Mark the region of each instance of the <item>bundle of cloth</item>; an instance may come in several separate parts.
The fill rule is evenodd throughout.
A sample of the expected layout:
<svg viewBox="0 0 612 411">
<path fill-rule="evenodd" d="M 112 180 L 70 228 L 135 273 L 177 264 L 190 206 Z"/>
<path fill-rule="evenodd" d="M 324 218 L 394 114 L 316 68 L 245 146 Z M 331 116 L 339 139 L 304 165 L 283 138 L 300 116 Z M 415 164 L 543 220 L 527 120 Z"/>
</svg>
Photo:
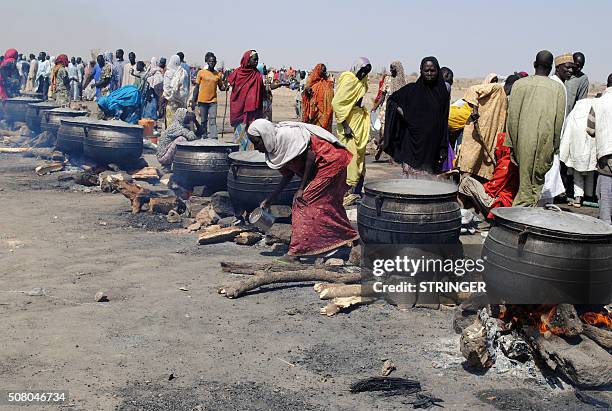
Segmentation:
<svg viewBox="0 0 612 411">
<path fill-rule="evenodd" d="M 132 85 L 124 86 L 112 92 L 108 95 L 99 98 L 98 105 L 103 114 L 106 119 L 110 118 L 122 120 L 129 123 L 136 124 L 141 117 L 141 94 L 138 88 Z"/>
</svg>

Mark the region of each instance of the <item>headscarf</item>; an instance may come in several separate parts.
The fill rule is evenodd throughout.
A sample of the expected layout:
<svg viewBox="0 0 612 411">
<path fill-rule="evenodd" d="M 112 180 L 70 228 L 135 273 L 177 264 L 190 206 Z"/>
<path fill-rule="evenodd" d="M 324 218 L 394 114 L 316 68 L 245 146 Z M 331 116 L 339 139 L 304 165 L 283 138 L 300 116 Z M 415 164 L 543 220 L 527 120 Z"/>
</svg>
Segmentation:
<svg viewBox="0 0 612 411">
<path fill-rule="evenodd" d="M 4 54 L 4 58 L 2 62 L 2 66 L 4 66 L 10 63 L 16 63 L 16 61 L 18 57 L 18 52 L 16 49 L 12 48 L 7 50 Z"/>
<path fill-rule="evenodd" d="M 52 96 L 57 90 L 57 75 L 59 71 L 62 67 L 66 68 L 69 62 L 68 58 L 65 54 L 61 54 L 56 58 L 52 56 L 50 60 L 53 65 L 51 76 L 51 82 L 50 91 L 49 95 Z"/>
<path fill-rule="evenodd" d="M 150 61 L 150 65 L 147 72 L 145 76 L 147 82 L 150 87 L 153 88 L 156 94 L 160 95 L 162 91 L 163 77 L 161 68 L 159 66 L 159 61 L 156 57 L 152 57 Z"/>
<path fill-rule="evenodd" d="M 163 78 L 163 92 L 164 98 L 170 102 L 184 107 L 187 103 L 189 87 L 189 75 L 185 69 L 181 66 L 180 57 L 177 55 L 172 55 L 169 60 Z"/>
<path fill-rule="evenodd" d="M 164 81 L 166 81 L 166 79 L 171 82 L 171 80 L 174 75 L 176 71 L 180 66 L 180 57 L 177 55 L 172 55 L 168 61 L 164 75 Z"/>
<path fill-rule="evenodd" d="M 358 57 L 354 62 L 351 68 L 351 73 L 352 71 L 355 75 L 362 68 L 370 64 L 370 60 L 364 57 Z"/>
<path fill-rule="evenodd" d="M 245 121 L 248 113 L 254 112 L 262 108 L 263 102 L 263 90 L 264 86 L 262 76 L 256 68 L 248 67 L 249 58 L 257 51 L 253 50 L 248 50 L 243 55 L 240 63 L 240 67 L 234 70 L 228 77 L 228 81 L 232 88 L 230 100 L 230 125 L 235 126 Z"/>
<path fill-rule="evenodd" d="M 332 103 L 333 95 L 333 82 L 328 79 L 323 77 L 321 73 L 324 64 L 317 64 L 310 74 L 306 82 L 306 87 L 310 87 L 312 91 L 312 95 L 310 99 L 306 93 L 302 93 L 302 119 L 304 122 L 311 123 L 318 120 L 319 125 L 327 130 L 331 131 L 333 111 Z"/>
<path fill-rule="evenodd" d="M 279 169 L 305 151 L 309 144 L 311 135 L 314 135 L 331 143 L 339 147 L 344 147 L 334 135 L 326 130 L 318 126 L 304 123 L 287 121 L 275 124 L 266 119 L 255 119 L 248 128 L 248 134 L 262 138 L 266 151 L 266 162 L 269 167 L 273 169 Z"/>
<path fill-rule="evenodd" d="M 399 61 L 394 61 L 389 65 L 396 70 L 396 77 L 390 76 L 389 85 L 389 90 L 388 95 L 390 95 L 397 91 L 401 88 L 406 85 L 405 72 L 402 63 Z"/>
<path fill-rule="evenodd" d="M 113 64 L 113 56 L 112 52 L 105 52 L 103 56 L 106 63 L 107 64 Z"/>
<path fill-rule="evenodd" d="M 490 84 L 494 78 L 495 78 L 499 76 L 495 73 L 489 73 L 485 78 L 482 83 L 483 84 Z"/>
<path fill-rule="evenodd" d="M 69 62 L 68 58 L 66 54 L 60 54 L 55 60 L 55 64 L 57 65 L 59 64 L 65 66 L 63 67 L 67 67 L 69 63 Z"/>
<path fill-rule="evenodd" d="M 185 126 L 185 119 L 188 112 L 186 108 L 177 108 L 174 115 L 172 124 L 162 133 L 165 133 L 167 137 L 171 138 L 173 140 L 181 136 L 185 136 L 193 132 Z M 194 140 L 194 138 L 186 138 L 189 140 Z"/>
<path fill-rule="evenodd" d="M 437 77 L 428 83 L 421 75 L 416 82 L 408 84 L 389 97 L 388 102 L 384 132 L 384 146 L 385 152 L 392 156 L 396 161 L 405 163 L 415 168 L 435 168 L 440 158 L 446 157 L 448 150 L 448 130 L 449 94 L 440 71 L 439 63 L 435 57 L 426 57 L 421 61 L 421 70 L 427 62 L 432 62 L 436 68 L 438 73 Z M 403 110 L 403 119 L 397 112 L 397 106 Z"/>
<path fill-rule="evenodd" d="M 12 63 L 16 65 L 16 61 L 18 54 L 16 49 L 11 48 L 11 49 L 6 50 L 5 55 L 4 53 L 4 58 L 0 66 L 1 69 L 7 66 Z M 0 71 L 0 101 L 8 98 L 9 96 L 6 89 L 8 85 L 5 85 L 5 79 Z"/>
</svg>

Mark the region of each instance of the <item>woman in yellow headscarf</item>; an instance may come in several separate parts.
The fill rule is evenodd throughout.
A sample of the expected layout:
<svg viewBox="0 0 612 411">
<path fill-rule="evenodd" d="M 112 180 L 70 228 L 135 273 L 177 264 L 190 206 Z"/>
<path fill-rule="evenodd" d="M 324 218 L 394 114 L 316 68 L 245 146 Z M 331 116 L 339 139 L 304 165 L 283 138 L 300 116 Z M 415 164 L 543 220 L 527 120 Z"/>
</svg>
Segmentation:
<svg viewBox="0 0 612 411">
<path fill-rule="evenodd" d="M 368 89 L 367 76 L 371 69 L 371 64 L 367 58 L 361 57 L 355 61 L 350 71 L 344 72 L 339 76 L 332 104 L 337 123 L 337 133 L 339 139 L 354 156 L 347 169 L 347 184 L 352 187 L 354 195 L 360 195 L 365 174 L 365 152 L 369 137 L 370 124 L 368 111 L 362 105 L 362 100 Z"/>
</svg>

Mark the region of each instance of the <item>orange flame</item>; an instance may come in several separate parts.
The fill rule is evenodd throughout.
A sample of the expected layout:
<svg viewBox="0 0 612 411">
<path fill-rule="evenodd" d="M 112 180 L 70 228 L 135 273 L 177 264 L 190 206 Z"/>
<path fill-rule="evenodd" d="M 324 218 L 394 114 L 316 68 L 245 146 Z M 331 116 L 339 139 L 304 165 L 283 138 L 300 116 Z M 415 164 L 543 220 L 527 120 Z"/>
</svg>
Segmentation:
<svg viewBox="0 0 612 411">
<path fill-rule="evenodd" d="M 580 317 L 586 323 L 595 326 L 603 326 L 607 328 L 612 328 L 612 319 L 610 315 L 599 313 L 591 312 L 587 312 Z"/>
</svg>

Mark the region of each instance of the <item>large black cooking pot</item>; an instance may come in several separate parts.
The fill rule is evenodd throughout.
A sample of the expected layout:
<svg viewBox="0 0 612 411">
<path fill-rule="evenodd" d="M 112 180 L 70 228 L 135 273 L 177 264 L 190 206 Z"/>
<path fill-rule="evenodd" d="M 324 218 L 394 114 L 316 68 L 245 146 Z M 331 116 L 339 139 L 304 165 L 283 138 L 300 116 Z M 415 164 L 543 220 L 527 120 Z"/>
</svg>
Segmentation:
<svg viewBox="0 0 612 411">
<path fill-rule="evenodd" d="M 84 110 L 78 110 L 67 108 L 58 107 L 53 109 L 40 111 L 41 118 L 40 127 L 42 131 L 46 131 L 52 134 L 56 134 L 60 126 L 60 120 L 63 118 L 69 118 L 82 116 L 86 116 L 88 112 Z"/>
<path fill-rule="evenodd" d="M 282 179 L 282 174 L 277 170 L 272 169 L 267 166 L 264 154 L 257 151 L 240 151 L 229 154 L 230 166 L 230 171 L 227 175 L 227 190 L 235 209 L 251 212 L 274 191 Z M 296 176 L 283 190 L 272 204 L 285 205 L 290 206 L 294 196 L 300 185 L 301 179 Z"/>
<path fill-rule="evenodd" d="M 456 200 L 457 187 L 453 184 L 445 182 L 410 179 L 400 179 L 370 183 L 365 185 L 365 195 L 358 209 L 357 217 L 359 234 L 363 242 L 367 244 L 456 244 L 459 240 L 461 225 L 461 217 L 460 208 Z"/>
<path fill-rule="evenodd" d="M 34 92 L 22 92 L 19 94 L 23 97 L 27 97 L 34 98 L 42 100 L 43 99 L 43 95 L 42 93 Z"/>
<path fill-rule="evenodd" d="M 41 130 L 41 112 L 45 110 L 50 110 L 59 107 L 57 103 L 50 101 L 45 102 L 33 103 L 28 104 L 25 116 L 25 121 L 29 129 L 35 133 L 39 133 Z"/>
<path fill-rule="evenodd" d="M 121 165 L 128 165 L 139 160 L 142 154 L 143 148 L 143 127 L 118 120 L 98 120 L 84 126 L 85 138 L 83 145 L 84 155 L 100 163 L 115 163 Z"/>
<path fill-rule="evenodd" d="M 214 140 L 205 139 L 188 142 L 178 144 L 173 163 L 173 177 L 177 183 L 187 188 L 192 188 L 196 186 L 206 186 L 206 191 L 210 193 L 227 190 L 227 175 L 229 168 L 229 163 L 228 154 L 238 151 L 239 145 L 231 143 L 225 143 Z"/>
<path fill-rule="evenodd" d="M 562 211 L 555 205 L 545 208 L 499 208 L 493 210 L 494 222 L 484 244 L 482 254 L 485 261 L 485 269 L 483 276 L 487 284 L 487 293 L 495 303 L 501 301 L 513 304 L 555 304 L 559 303 L 582 304 L 609 304 L 612 300 L 612 226 L 592 217 Z"/>
<path fill-rule="evenodd" d="M 64 153 L 75 154 L 79 154 L 83 153 L 83 147 L 85 136 L 85 127 L 89 125 L 97 123 L 99 120 L 90 117 L 80 116 L 81 117 L 69 118 L 61 118 L 60 121 L 61 124 L 57 134 L 56 148 Z"/>
<path fill-rule="evenodd" d="M 43 100 L 40 98 L 26 97 L 15 97 L 4 100 L 3 113 L 4 119 L 10 124 L 17 122 L 25 122 L 26 111 L 29 104 L 41 102 Z"/>
</svg>

